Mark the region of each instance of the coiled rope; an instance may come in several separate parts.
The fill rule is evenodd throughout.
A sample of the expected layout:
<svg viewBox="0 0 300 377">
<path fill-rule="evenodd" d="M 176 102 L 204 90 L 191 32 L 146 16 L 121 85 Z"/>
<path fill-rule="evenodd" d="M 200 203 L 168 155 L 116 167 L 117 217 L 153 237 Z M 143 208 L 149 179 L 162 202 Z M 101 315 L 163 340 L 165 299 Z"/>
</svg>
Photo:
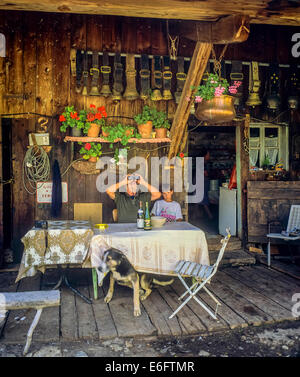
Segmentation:
<svg viewBox="0 0 300 377">
<path fill-rule="evenodd" d="M 34 145 L 29 148 L 26 153 L 23 162 L 23 172 L 22 177 L 25 190 L 30 194 L 35 194 L 37 190 L 37 182 L 45 182 L 49 180 L 50 174 L 50 165 L 49 158 L 47 154 L 42 147 L 38 146 L 39 145 Z M 25 182 L 25 178 L 27 178 L 30 188 L 30 189 L 27 188 Z M 30 191 L 31 188 L 34 191 Z"/>
</svg>

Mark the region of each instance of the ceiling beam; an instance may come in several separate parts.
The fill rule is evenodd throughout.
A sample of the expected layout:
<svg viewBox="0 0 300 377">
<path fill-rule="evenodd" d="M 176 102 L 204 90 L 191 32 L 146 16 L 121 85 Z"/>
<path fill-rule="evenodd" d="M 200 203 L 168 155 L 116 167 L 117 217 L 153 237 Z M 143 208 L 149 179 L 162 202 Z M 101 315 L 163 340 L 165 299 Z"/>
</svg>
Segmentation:
<svg viewBox="0 0 300 377">
<path fill-rule="evenodd" d="M 278 2 L 267 0 L 198 0 L 108 0 L 104 1 L 100 0 L 87 0 L 83 1 L 73 0 L 45 0 L 41 1 L 33 0 L 0 0 L 0 9 L 7 10 L 32 11 L 63 13 L 72 13 L 102 15 L 114 15 L 132 17 L 170 19 L 176 19 L 202 21 L 216 21 L 221 17 L 240 14 L 249 16 L 252 23 L 256 23 L 280 25 L 300 25 L 300 9 L 297 1 L 285 0 Z"/>
</svg>

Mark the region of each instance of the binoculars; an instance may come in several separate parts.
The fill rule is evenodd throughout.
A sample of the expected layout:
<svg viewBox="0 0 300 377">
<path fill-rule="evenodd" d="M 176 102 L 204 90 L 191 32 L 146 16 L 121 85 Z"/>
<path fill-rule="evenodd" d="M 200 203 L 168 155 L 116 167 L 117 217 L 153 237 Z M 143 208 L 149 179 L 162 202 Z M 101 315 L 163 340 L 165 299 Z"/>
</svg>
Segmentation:
<svg viewBox="0 0 300 377">
<path fill-rule="evenodd" d="M 132 174 L 132 176 L 131 174 L 128 178 L 128 180 L 133 181 L 135 180 L 136 181 L 140 179 L 140 176 Z"/>
</svg>

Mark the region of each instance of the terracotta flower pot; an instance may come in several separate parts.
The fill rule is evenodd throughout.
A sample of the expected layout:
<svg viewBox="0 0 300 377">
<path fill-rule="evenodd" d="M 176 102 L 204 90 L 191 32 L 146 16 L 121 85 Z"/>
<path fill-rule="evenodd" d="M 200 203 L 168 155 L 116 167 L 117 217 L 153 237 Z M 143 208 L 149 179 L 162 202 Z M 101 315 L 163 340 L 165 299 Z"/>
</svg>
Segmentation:
<svg viewBox="0 0 300 377">
<path fill-rule="evenodd" d="M 131 129 L 127 129 L 125 132 L 125 135 L 128 136 L 132 136 L 134 132 L 134 130 L 132 127 Z"/>
<path fill-rule="evenodd" d="M 152 126 L 152 121 L 148 121 L 147 123 L 143 124 L 139 124 L 138 127 L 138 131 L 142 138 L 151 138 L 152 134 L 152 130 L 153 124 Z"/>
<path fill-rule="evenodd" d="M 88 161 L 93 162 L 97 162 L 97 157 L 91 156 Z"/>
<path fill-rule="evenodd" d="M 87 136 L 90 137 L 98 137 L 98 134 L 99 136 L 101 126 L 95 123 L 91 123 L 88 132 Z"/>
<path fill-rule="evenodd" d="M 108 137 L 109 136 L 109 132 L 107 132 L 102 129 L 102 136 L 104 137 Z"/>
<path fill-rule="evenodd" d="M 196 118 L 200 120 L 208 121 L 212 123 L 218 123 L 229 122 L 233 120 L 236 115 L 234 105 L 234 97 L 227 95 L 223 95 L 219 97 L 215 97 L 210 100 L 204 100 L 200 103 L 197 104 L 197 108 L 195 114 Z"/>
<path fill-rule="evenodd" d="M 159 129 L 155 129 L 156 137 L 157 138 L 166 138 L 167 136 L 167 129 L 165 128 L 157 128 Z"/>
</svg>

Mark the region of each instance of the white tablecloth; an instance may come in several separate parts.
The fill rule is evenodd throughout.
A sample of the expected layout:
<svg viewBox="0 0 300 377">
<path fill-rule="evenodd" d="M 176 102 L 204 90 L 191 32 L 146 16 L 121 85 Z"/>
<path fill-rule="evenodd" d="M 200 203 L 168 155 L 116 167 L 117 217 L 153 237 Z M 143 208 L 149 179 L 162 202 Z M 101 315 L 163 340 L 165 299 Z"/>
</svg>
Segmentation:
<svg viewBox="0 0 300 377">
<path fill-rule="evenodd" d="M 210 264 L 207 243 L 205 233 L 200 229 L 186 222 L 175 222 L 173 223 L 166 223 L 162 228 L 154 228 L 150 231 L 138 230 L 135 223 L 119 224 L 109 224 L 108 229 L 102 232 L 98 230 L 94 230 L 95 235 L 92 238 L 88 256 L 84 266 L 87 267 L 97 267 L 99 260 L 107 249 L 111 247 L 115 248 L 123 252 L 137 271 L 141 272 L 165 275 L 174 275 L 174 269 L 179 260 L 185 260 L 205 264 Z"/>
</svg>

